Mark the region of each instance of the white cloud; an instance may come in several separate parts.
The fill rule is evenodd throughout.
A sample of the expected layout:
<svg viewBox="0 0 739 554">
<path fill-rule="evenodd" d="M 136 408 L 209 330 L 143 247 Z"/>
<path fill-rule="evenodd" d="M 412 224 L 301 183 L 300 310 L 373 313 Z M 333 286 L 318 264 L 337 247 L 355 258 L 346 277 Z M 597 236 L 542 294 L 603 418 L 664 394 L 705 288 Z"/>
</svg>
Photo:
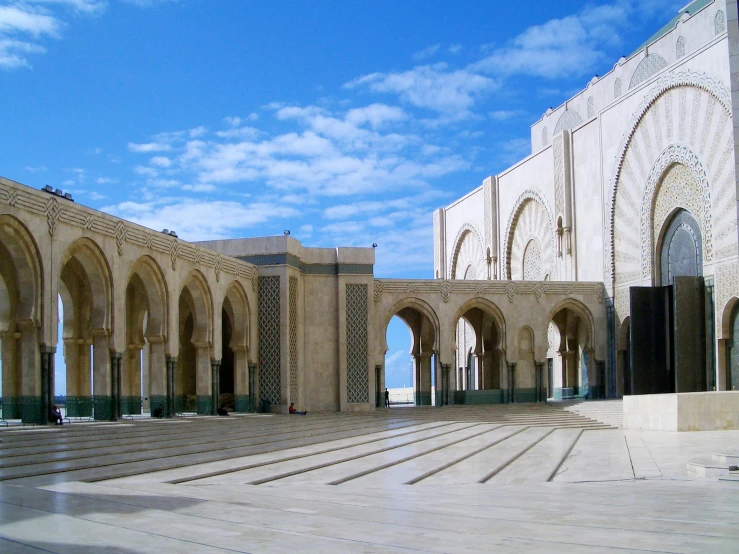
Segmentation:
<svg viewBox="0 0 739 554">
<path fill-rule="evenodd" d="M 160 152 L 169 151 L 172 149 L 171 145 L 165 142 L 154 142 L 138 144 L 129 142 L 128 147 L 129 151 L 139 153 Z"/>
<path fill-rule="evenodd" d="M 38 54 L 45 53 L 46 49 L 41 46 L 27 42 L 17 40 L 0 38 L 0 68 L 8 69 L 12 69 L 20 67 L 30 67 L 26 56 L 29 54 Z"/>
<path fill-rule="evenodd" d="M 466 69 L 451 70 L 444 62 L 431 65 L 419 66 L 407 71 L 396 73 L 374 73 L 360 77 L 345 84 L 347 88 L 367 87 L 373 92 L 398 94 L 402 100 L 414 106 L 438 112 L 454 118 L 465 118 L 470 116 L 470 110 L 478 99 L 497 88 L 497 83 L 491 78 Z"/>
<path fill-rule="evenodd" d="M 153 156 L 149 161 L 150 165 L 152 165 L 163 168 L 167 168 L 172 165 L 172 161 L 168 157 L 164 156 Z"/>
<path fill-rule="evenodd" d="M 284 220 L 288 218 L 296 218 L 301 214 L 298 210 L 274 204 L 255 202 L 248 204 L 224 201 L 201 201 L 188 198 L 161 198 L 151 202 L 124 202 L 102 208 L 104 211 L 156 230 L 164 228 L 176 230 L 180 238 L 192 241 L 225 238 L 232 236 L 234 231 L 252 227 L 270 220 Z"/>
<path fill-rule="evenodd" d="M 440 44 L 435 44 L 413 54 L 413 59 L 419 61 L 426 59 L 432 56 L 438 52 L 440 48 Z"/>
<path fill-rule="evenodd" d="M 197 184 L 195 185 L 184 185 L 180 188 L 185 191 L 196 192 L 212 192 L 217 188 L 211 184 Z"/>
<path fill-rule="evenodd" d="M 29 34 L 36 38 L 42 35 L 48 35 L 55 36 L 59 33 L 60 22 L 55 18 L 34 8 L 29 5 L 19 3 L 17 4 L 0 6 L 0 32 L 6 34 L 16 33 Z"/>
<path fill-rule="evenodd" d="M 521 110 L 497 110 L 491 112 L 488 114 L 489 118 L 495 121 L 503 121 L 511 119 L 520 115 L 523 113 Z"/>
<path fill-rule="evenodd" d="M 119 182 L 117 181 L 119 180 L 107 177 L 99 177 L 94 181 L 98 184 L 111 184 Z"/>
<path fill-rule="evenodd" d="M 452 54 L 456 54 L 462 51 L 463 48 L 461 44 L 453 44 L 448 48 L 448 52 Z"/>
<path fill-rule="evenodd" d="M 547 78 L 555 78 L 581 75 L 590 73 L 605 56 L 604 48 L 620 44 L 622 40 L 620 29 L 624 27 L 632 8 L 628 3 L 617 3 L 612 5 L 588 6 L 577 14 L 550 20 L 542 24 L 529 27 L 504 46 L 495 50 L 488 56 L 470 66 L 471 70 L 502 76 L 521 74 Z"/>
</svg>

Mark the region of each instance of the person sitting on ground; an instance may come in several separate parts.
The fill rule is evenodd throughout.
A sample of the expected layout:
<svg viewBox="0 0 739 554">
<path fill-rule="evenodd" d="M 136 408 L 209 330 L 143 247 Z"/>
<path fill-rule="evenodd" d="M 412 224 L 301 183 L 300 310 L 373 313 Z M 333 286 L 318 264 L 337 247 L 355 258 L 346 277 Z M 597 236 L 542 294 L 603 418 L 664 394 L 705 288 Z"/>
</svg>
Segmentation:
<svg viewBox="0 0 739 554">
<path fill-rule="evenodd" d="M 57 405 L 54 405 L 50 415 L 50 419 L 56 424 L 54 425 L 63 425 L 63 418 L 60 410 Z"/>
<path fill-rule="evenodd" d="M 223 407 L 219 407 L 217 410 L 217 414 L 220 416 L 228 416 L 229 414 L 229 412 Z"/>
<path fill-rule="evenodd" d="M 289 413 L 293 415 L 306 415 L 308 411 L 297 411 L 294 406 L 294 403 L 291 403 L 289 407 Z"/>
<path fill-rule="evenodd" d="M 154 409 L 151 413 L 151 417 L 154 418 L 162 418 L 163 416 L 163 408 L 160 406 Z"/>
</svg>

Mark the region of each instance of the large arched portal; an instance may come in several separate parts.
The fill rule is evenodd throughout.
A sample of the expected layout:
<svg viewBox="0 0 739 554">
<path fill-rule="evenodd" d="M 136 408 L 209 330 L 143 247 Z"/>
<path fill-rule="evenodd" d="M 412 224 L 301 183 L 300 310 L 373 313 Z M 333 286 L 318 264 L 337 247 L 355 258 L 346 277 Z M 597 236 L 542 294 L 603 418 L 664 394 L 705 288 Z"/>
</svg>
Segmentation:
<svg viewBox="0 0 739 554">
<path fill-rule="evenodd" d="M 412 336 L 410 352 L 413 363 L 413 403 L 418 406 L 446 403 L 447 399 L 435 399 L 434 395 L 436 367 L 438 363 L 438 346 L 439 328 L 438 319 L 434 311 L 425 303 L 416 299 L 408 298 L 396 305 L 387 316 L 384 328 L 385 336 L 391 319 L 396 316 L 402 320 L 408 327 Z M 384 378 L 384 373 L 380 372 L 380 382 L 377 393 L 381 394 L 385 387 Z M 385 342 L 385 354 L 389 350 Z"/>
<path fill-rule="evenodd" d="M 591 397 L 597 397 L 599 389 L 596 375 L 593 351 L 593 321 L 588 309 L 576 302 L 566 302 L 553 310 L 551 319 L 552 327 L 552 350 L 553 354 L 552 363 L 553 395 L 555 399 L 579 397 L 586 398 Z"/>
<path fill-rule="evenodd" d="M 38 326 L 40 321 L 41 269 L 35 244 L 25 227 L 11 215 L 0 215 L 0 326 L 2 389 L 2 417 L 6 419 L 19 419 L 37 422 L 45 421 L 48 406 L 42 396 L 42 386 L 35 369 L 39 366 Z"/>
<path fill-rule="evenodd" d="M 698 223 L 691 213 L 684 209 L 678 209 L 672 216 L 665 227 L 663 235 L 659 245 L 659 273 L 662 286 L 673 285 L 675 277 L 685 276 L 690 277 L 699 277 L 703 275 L 703 263 L 701 230 Z"/>
<path fill-rule="evenodd" d="M 63 305 L 63 334 L 67 397 L 66 408 L 68 416 L 92 416 L 97 420 L 110 420 L 116 417 L 118 411 L 114 409 L 109 340 L 111 329 L 111 280 L 107 261 L 101 249 L 91 239 L 80 239 L 69 248 L 62 259 L 59 286 L 59 290 Z"/>
<path fill-rule="evenodd" d="M 166 339 L 167 319 L 167 294 L 165 281 L 160 268 L 152 258 L 145 256 L 134 264 L 126 290 L 126 351 L 121 364 L 121 414 L 139 414 L 144 409 L 151 409 L 150 397 L 155 396 L 160 398 L 166 394 L 166 387 L 163 381 L 165 372 L 164 343 Z"/>
<path fill-rule="evenodd" d="M 456 403 L 473 404 L 484 404 L 509 402 L 506 376 L 507 369 L 504 348 L 505 323 L 501 312 L 493 303 L 483 299 L 473 299 L 460 308 L 455 321 L 456 332 L 456 358 L 457 384 Z"/>
<path fill-rule="evenodd" d="M 214 414 L 216 409 L 217 380 L 213 380 L 213 370 L 211 364 L 212 326 L 212 305 L 210 292 L 205 278 L 198 271 L 193 271 L 188 277 L 179 297 L 179 348 L 174 379 L 175 401 L 175 412 L 194 411 L 200 414 Z"/>
<path fill-rule="evenodd" d="M 250 392 L 254 386 L 254 375 L 250 377 L 248 364 L 249 346 L 249 308 L 246 294 L 240 284 L 234 282 L 228 289 L 222 308 L 222 357 L 218 377 L 219 406 L 234 409 L 238 411 L 253 411 L 254 407 L 251 402 Z"/>
</svg>

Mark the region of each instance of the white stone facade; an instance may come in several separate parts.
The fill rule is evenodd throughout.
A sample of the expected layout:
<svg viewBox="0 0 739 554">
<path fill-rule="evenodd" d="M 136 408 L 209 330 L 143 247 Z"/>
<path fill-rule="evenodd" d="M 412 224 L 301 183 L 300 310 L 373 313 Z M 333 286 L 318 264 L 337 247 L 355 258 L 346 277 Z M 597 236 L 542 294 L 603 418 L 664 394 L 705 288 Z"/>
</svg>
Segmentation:
<svg viewBox="0 0 739 554">
<path fill-rule="evenodd" d="M 715 341 L 716 388 L 726 387 L 726 340 L 730 340 L 731 315 L 739 293 L 736 159 L 733 108 L 739 99 L 730 89 L 738 42 L 729 40 L 736 32 L 736 2 L 699 0 L 683 8 L 669 26 L 627 59 L 621 58 L 607 75 L 592 78 L 584 90 L 531 125 L 532 154 L 498 175 L 485 179 L 482 185 L 450 205 L 434 213 L 435 277 L 458 280 L 468 265 L 479 279 L 578 281 L 602 281 L 614 307 L 610 368 L 619 364 L 615 352 L 625 350 L 623 325 L 628 326 L 630 287 L 661 285 L 660 254 L 665 231 L 677 211 L 685 210 L 698 222 L 702 246 L 702 273 L 715 296 Z"/>
</svg>

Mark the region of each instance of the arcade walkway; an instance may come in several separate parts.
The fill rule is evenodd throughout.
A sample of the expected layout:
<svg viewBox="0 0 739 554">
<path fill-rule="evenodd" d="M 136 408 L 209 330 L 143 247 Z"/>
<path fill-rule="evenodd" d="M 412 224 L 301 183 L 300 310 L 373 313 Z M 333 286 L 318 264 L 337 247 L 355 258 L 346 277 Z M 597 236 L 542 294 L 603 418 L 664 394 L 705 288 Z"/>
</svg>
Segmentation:
<svg viewBox="0 0 739 554">
<path fill-rule="evenodd" d="M 233 415 L 227 418 L 143 419 L 112 424 L 78 423 L 60 428 L 4 428 L 0 433 L 0 542 L 1 552 L 96 552 L 110 546 L 122 552 L 399 552 L 403 551 L 590 552 L 735 552 L 739 541 L 739 482 L 689 479 L 685 462 L 719 447 L 739 443 L 739 431 L 673 434 L 624 431 L 595 419 L 612 420 L 621 405 L 616 401 L 564 406 L 518 405 L 445 408 L 400 408 L 365 415 L 311 414 L 307 416 Z"/>
</svg>

